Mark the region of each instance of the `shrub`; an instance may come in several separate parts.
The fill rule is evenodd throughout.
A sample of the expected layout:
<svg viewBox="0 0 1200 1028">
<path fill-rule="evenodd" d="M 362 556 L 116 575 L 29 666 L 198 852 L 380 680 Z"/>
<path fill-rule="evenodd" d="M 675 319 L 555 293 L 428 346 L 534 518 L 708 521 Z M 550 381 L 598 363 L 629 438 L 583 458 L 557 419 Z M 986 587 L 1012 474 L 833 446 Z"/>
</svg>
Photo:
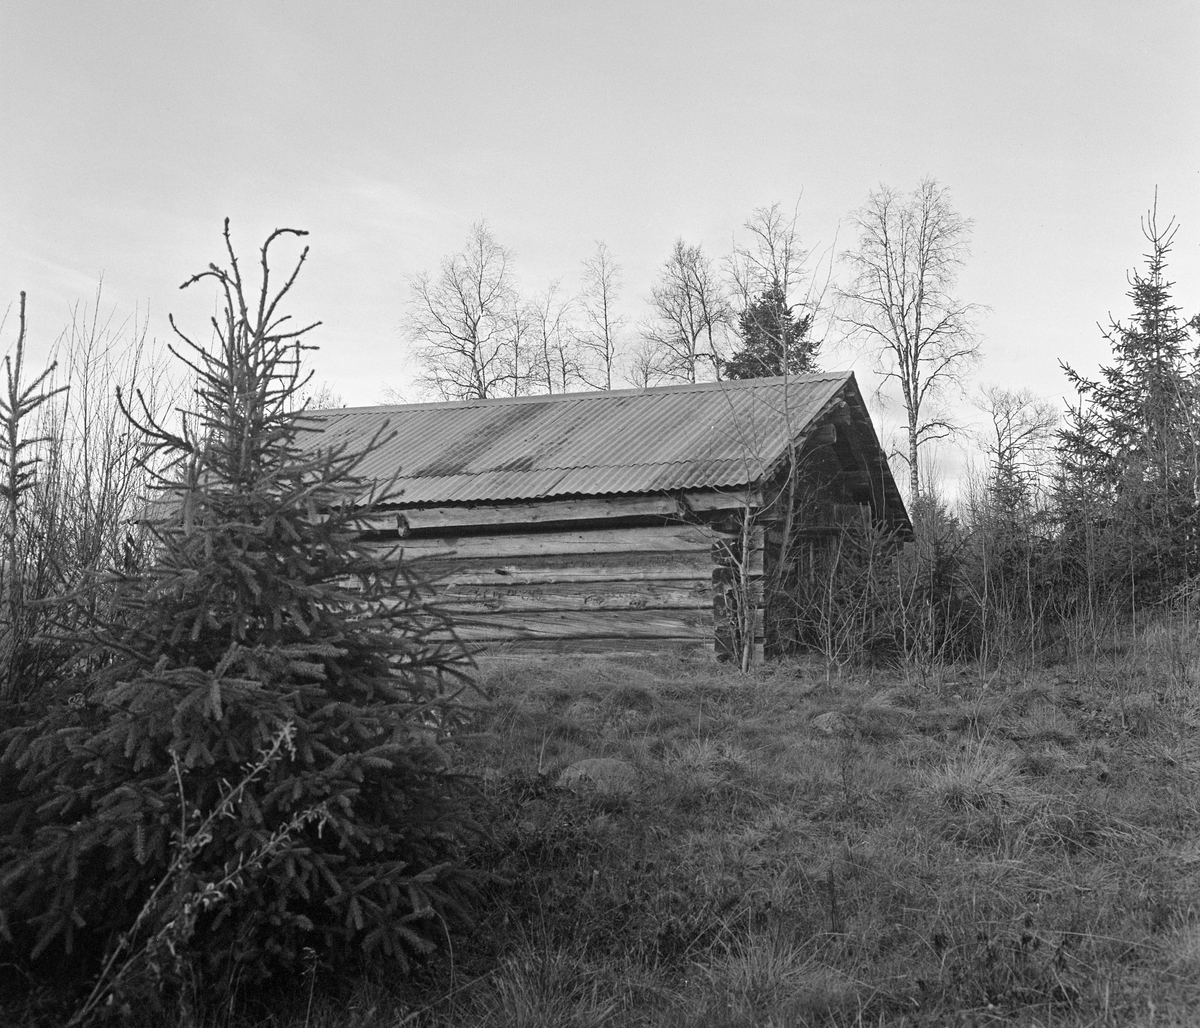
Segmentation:
<svg viewBox="0 0 1200 1028">
<path fill-rule="evenodd" d="M 173 407 L 165 348 L 147 340 L 147 322 L 102 313 L 102 293 L 98 287 L 93 305 L 73 308 L 70 321 L 54 345 L 55 360 L 39 374 L 25 367 L 26 326 L 22 293 L 16 346 L 5 360 L 5 380 L 0 387 L 0 508 L 3 537 L 0 575 L 0 697 L 20 702 L 34 698 L 42 686 L 52 682 L 71 648 L 59 637 L 63 627 L 78 628 L 108 604 L 109 591 L 94 586 L 97 574 L 114 565 L 130 572 L 148 557 L 148 534 L 137 520 L 147 489 L 147 440 L 131 430 L 114 397 L 114 384 L 139 382 L 147 405 L 157 411 Z"/>
<path fill-rule="evenodd" d="M 0 531 L 0 698 L 18 698 L 30 691 L 39 675 L 39 654 L 33 640 L 38 619 L 28 600 L 37 596 L 31 582 L 30 534 L 22 516 L 29 496 L 37 484 L 35 473 L 44 439 L 29 436 L 27 425 L 34 415 L 61 390 L 46 385 L 54 370 L 53 364 L 29 381 L 24 376 L 26 329 L 26 297 L 24 291 L 20 295 L 18 335 L 13 353 L 5 357 L 4 389 L 0 389 L 0 426 L 3 436 L 0 446 L 0 510 L 4 514 Z"/>
<path fill-rule="evenodd" d="M 853 520 L 841 526 L 838 533 L 809 546 L 792 575 L 784 578 L 774 602 L 772 630 L 780 651 L 810 648 L 819 651 L 830 665 L 908 663 L 922 666 L 973 658 L 981 647 L 981 612 L 967 559 L 967 537 L 960 523 L 934 498 L 925 498 L 913 505 L 914 540 L 904 543 L 877 524 Z"/>
<path fill-rule="evenodd" d="M 238 986 L 298 971 L 306 946 L 332 966 L 363 958 L 398 962 L 430 951 L 471 887 L 472 877 L 455 863 L 460 841 L 469 830 L 463 780 L 449 769 L 442 744 L 454 723 L 465 658 L 445 625 L 425 607 L 421 585 L 393 555 L 382 556 L 359 541 L 362 520 L 387 494 L 359 472 L 367 452 L 313 443 L 312 422 L 295 411 L 305 328 L 293 329 L 277 308 L 295 281 L 308 249 L 280 288 L 269 283 L 268 250 L 279 238 L 304 233 L 279 229 L 262 245 L 262 287 L 249 296 L 225 225 L 228 268 L 213 265 L 184 285 L 211 278 L 223 293 L 225 308 L 209 350 L 180 333 L 180 355 L 196 374 L 195 404 L 177 429 L 167 428 L 142 405 L 134 420 L 168 462 L 151 525 L 158 551 L 146 571 L 112 576 L 116 612 L 79 649 L 76 678 L 61 682 L 39 715 L 0 734 L 0 881 L 0 958 L 34 973 L 56 968 L 94 973 L 114 946 L 147 966 L 121 979 L 125 993 L 195 995 L 199 985 L 231 1002 Z M 155 961 L 146 941 L 165 938 L 186 960 Z"/>
</svg>

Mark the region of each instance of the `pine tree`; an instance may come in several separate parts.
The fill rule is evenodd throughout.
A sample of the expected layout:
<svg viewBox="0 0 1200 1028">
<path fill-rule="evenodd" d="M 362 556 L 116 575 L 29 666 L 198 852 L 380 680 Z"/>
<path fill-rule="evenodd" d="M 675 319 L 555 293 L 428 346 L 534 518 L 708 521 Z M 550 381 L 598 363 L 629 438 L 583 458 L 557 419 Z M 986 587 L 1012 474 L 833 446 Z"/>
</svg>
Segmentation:
<svg viewBox="0 0 1200 1028">
<path fill-rule="evenodd" d="M 769 376 L 805 374 L 816 371 L 816 343 L 809 335 L 812 319 L 808 314 L 795 315 L 786 298 L 782 285 L 777 281 L 744 309 L 737 320 L 743 347 L 722 365 L 724 377 L 731 379 L 744 379 Z"/>
<path fill-rule="evenodd" d="M 188 974 L 227 991 L 300 966 L 300 950 L 309 945 L 331 966 L 364 956 L 406 962 L 444 938 L 441 916 L 456 912 L 470 879 L 454 862 L 467 826 L 463 782 L 449 770 L 443 744 L 455 720 L 454 687 L 463 680 L 463 655 L 448 627 L 425 606 L 421 585 L 398 560 L 362 542 L 363 517 L 388 497 L 360 469 L 376 438 L 363 449 L 322 445 L 297 404 L 304 333 L 279 312 L 308 252 L 278 289 L 269 283 L 268 250 L 278 239 L 305 233 L 278 229 L 261 248 L 261 289 L 250 295 L 225 227 L 228 268 L 213 265 L 184 284 L 214 280 L 226 304 L 210 351 L 183 335 L 179 353 L 197 375 L 196 404 L 176 430 L 141 412 L 136 420 L 171 463 L 152 525 L 159 551 L 149 570 L 118 580 L 117 616 L 96 629 L 78 661 L 81 672 L 41 717 L 0 736 L 0 777 L 14 788 L 0 799 L 0 951 L 23 966 L 76 953 L 73 966 L 95 970 L 98 950 L 113 952 L 185 846 L 189 852 L 165 903 L 128 942 L 128 951 L 169 929 L 172 949 L 185 948 L 193 927 L 204 951 L 189 953 Z M 248 765 L 261 769 L 239 792 Z"/>
<path fill-rule="evenodd" d="M 1136 602 L 1153 600 L 1200 570 L 1195 538 L 1198 508 L 1196 427 L 1200 413 L 1195 386 L 1200 368 L 1200 355 L 1190 342 L 1190 332 L 1171 296 L 1175 284 L 1166 279 L 1167 259 L 1177 230 L 1173 221 L 1160 230 L 1153 208 L 1143 222 L 1143 232 L 1150 245 L 1145 272 L 1133 271 L 1128 294 L 1135 312 L 1126 323 L 1112 318 L 1103 336 L 1112 351 L 1112 364 L 1101 365 L 1099 378 L 1087 378 L 1065 363 L 1061 365 L 1080 396 L 1079 406 L 1069 408 L 1059 447 L 1062 470 L 1058 500 L 1068 537 L 1096 539 L 1099 527 L 1108 537 L 1095 553 L 1107 558 L 1106 578 L 1122 580 Z"/>
</svg>

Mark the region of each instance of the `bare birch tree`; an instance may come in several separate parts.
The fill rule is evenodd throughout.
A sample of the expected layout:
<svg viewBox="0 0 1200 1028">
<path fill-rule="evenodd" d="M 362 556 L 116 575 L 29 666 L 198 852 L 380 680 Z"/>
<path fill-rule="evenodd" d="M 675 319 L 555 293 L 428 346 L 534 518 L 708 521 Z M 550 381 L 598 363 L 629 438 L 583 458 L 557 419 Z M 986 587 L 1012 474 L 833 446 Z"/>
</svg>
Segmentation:
<svg viewBox="0 0 1200 1028">
<path fill-rule="evenodd" d="M 611 390 L 618 357 L 618 337 L 627 320 L 616 312 L 616 304 L 619 292 L 621 268 L 604 242 L 597 240 L 595 254 L 583 262 L 584 271 L 581 303 L 584 319 L 584 329 L 580 336 L 580 343 L 590 358 L 585 372 L 587 384 L 593 388 Z"/>
<path fill-rule="evenodd" d="M 515 296 L 508 335 L 507 356 L 504 369 L 505 373 L 498 395 L 520 396 L 540 391 L 540 357 L 537 345 L 537 321 L 532 307 Z"/>
<path fill-rule="evenodd" d="M 776 202 L 769 207 L 757 207 L 743 226 L 750 236 L 747 243 L 735 246 L 726 263 L 739 307 L 744 309 L 776 286 L 780 288 L 791 303 L 800 302 L 799 292 L 804 288 L 808 277 L 805 267 L 810 253 L 802 247 L 797 230 L 798 212 L 794 210 L 790 216 L 785 214 L 780 203 Z"/>
<path fill-rule="evenodd" d="M 622 362 L 622 377 L 632 386 L 639 389 L 645 389 L 662 383 L 664 375 L 660 367 L 659 355 L 654 343 L 644 336 L 639 336 L 633 343 Z"/>
<path fill-rule="evenodd" d="M 719 378 L 723 336 L 732 318 L 732 310 L 725 289 L 710 260 L 699 245 L 691 246 L 677 238 L 670 256 L 661 268 L 658 280 L 651 292 L 651 316 L 644 325 L 643 336 L 651 345 L 659 370 L 663 376 L 693 383 L 710 377 Z"/>
<path fill-rule="evenodd" d="M 527 314 L 533 341 L 533 373 L 531 377 L 538 389 L 550 394 L 566 392 L 585 381 L 581 364 L 575 320 L 577 306 L 574 300 L 562 290 L 560 282 L 554 281 L 531 301 Z"/>
<path fill-rule="evenodd" d="M 959 300 L 955 294 L 958 273 L 967 258 L 972 224 L 952 207 L 948 190 L 928 176 L 907 196 L 885 185 L 870 193 L 866 205 L 850 214 L 859 236 L 857 249 L 843 256 L 852 277 L 840 296 L 844 303 L 842 318 L 854 339 L 876 355 L 876 371 L 899 385 L 905 410 L 910 494 L 914 501 L 920 494 L 918 454 L 921 443 L 948 435 L 956 427 L 930 403 L 948 385 L 960 381 L 966 369 L 978 358 L 979 344 L 973 321 L 982 307 Z"/>
<path fill-rule="evenodd" d="M 495 239 L 486 221 L 473 224 L 467 244 L 460 251 L 444 258 L 436 275 L 424 271 L 412 279 L 406 324 L 407 334 L 424 369 L 424 383 L 445 400 L 492 397 L 520 392 L 523 324 L 514 276 L 512 253 Z"/>
<path fill-rule="evenodd" d="M 1012 390 L 991 384 L 980 390 L 978 405 L 990 423 L 982 441 L 988 457 L 991 500 L 1002 513 L 1011 514 L 1023 511 L 1030 503 L 1032 490 L 1041 477 L 1040 469 L 1048 462 L 1048 451 L 1061 417 L 1054 404 L 1038 397 L 1028 388 Z"/>
<path fill-rule="evenodd" d="M 319 382 L 310 380 L 302 394 L 298 399 L 302 407 L 312 410 L 322 410 L 346 407 L 346 404 L 341 394 L 333 384 L 326 379 Z"/>
</svg>

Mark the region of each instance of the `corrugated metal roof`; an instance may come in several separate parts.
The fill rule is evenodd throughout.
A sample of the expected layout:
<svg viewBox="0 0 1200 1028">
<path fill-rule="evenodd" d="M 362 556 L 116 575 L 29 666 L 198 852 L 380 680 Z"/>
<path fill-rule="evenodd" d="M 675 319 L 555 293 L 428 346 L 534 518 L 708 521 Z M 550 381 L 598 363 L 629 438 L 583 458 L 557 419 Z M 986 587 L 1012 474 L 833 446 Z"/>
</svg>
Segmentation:
<svg viewBox="0 0 1200 1028">
<path fill-rule="evenodd" d="M 321 443 L 363 445 L 385 424 L 395 435 L 371 453 L 360 471 L 369 477 L 386 480 L 399 471 L 400 505 L 461 503 L 746 486 L 760 480 L 784 454 L 788 439 L 803 432 L 853 377 L 850 372 L 786 378 L 770 378 L 634 390 L 340 409 L 309 413 L 322 424 Z"/>
</svg>

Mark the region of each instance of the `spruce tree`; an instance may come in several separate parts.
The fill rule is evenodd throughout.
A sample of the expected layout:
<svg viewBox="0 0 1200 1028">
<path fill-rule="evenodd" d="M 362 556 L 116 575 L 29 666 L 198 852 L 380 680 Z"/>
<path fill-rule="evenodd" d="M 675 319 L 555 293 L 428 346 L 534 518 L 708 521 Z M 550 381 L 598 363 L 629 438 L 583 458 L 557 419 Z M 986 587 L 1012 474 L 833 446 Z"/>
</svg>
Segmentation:
<svg viewBox="0 0 1200 1028">
<path fill-rule="evenodd" d="M 810 314 L 795 315 L 787 301 L 782 285 L 776 282 L 743 310 L 738 319 L 738 327 L 742 342 L 742 348 L 721 365 L 724 378 L 743 379 L 772 376 L 804 374 L 816 371 L 816 345 L 809 335 L 812 320 Z"/>
<path fill-rule="evenodd" d="M 1153 601 L 1200 571 L 1195 539 L 1197 517 L 1196 428 L 1200 414 L 1196 386 L 1200 357 L 1172 296 L 1174 284 L 1166 279 L 1166 268 L 1176 229 L 1173 221 L 1160 230 L 1153 208 L 1143 223 L 1143 232 L 1150 245 L 1145 272 L 1133 271 L 1128 294 L 1135 312 L 1126 323 L 1112 318 L 1102 336 L 1111 348 L 1112 362 L 1101 366 L 1099 377 L 1090 379 L 1063 362 L 1062 367 L 1080 396 L 1079 406 L 1069 408 L 1059 447 L 1062 470 L 1058 498 L 1068 540 L 1091 541 L 1089 563 L 1102 562 L 1101 573 L 1136 603 Z"/>
<path fill-rule="evenodd" d="M 471 879 L 455 862 L 467 826 L 464 782 L 449 770 L 444 743 L 454 722 L 465 659 L 447 624 L 426 607 L 421 586 L 397 557 L 362 542 L 363 520 L 388 494 L 360 471 L 378 436 L 361 446 L 325 445 L 298 405 L 305 333 L 280 312 L 308 251 L 278 288 L 269 280 L 268 251 L 278 240 L 304 232 L 277 229 L 260 249 L 261 285 L 252 293 L 234 253 L 226 222 L 227 267 L 213 265 L 184 284 L 214 281 L 225 301 L 209 348 L 181 333 L 178 354 L 196 374 L 195 403 L 177 429 L 158 423 L 142 408 L 133 419 L 170 463 L 151 517 L 158 555 L 147 571 L 117 579 L 116 615 L 95 630 L 79 654 L 78 673 L 41 716 L 0 736 L 0 777 L 12 787 L 0 800 L 0 958 L 30 970 L 55 964 L 96 971 L 99 952 L 143 955 L 142 984 L 185 979 L 218 987 L 214 995 L 299 968 L 301 949 L 311 946 L 328 966 L 368 957 L 406 963 L 445 937 L 442 918 L 458 911 Z M 156 940 L 176 952 L 174 979 L 165 970 Z"/>
</svg>

